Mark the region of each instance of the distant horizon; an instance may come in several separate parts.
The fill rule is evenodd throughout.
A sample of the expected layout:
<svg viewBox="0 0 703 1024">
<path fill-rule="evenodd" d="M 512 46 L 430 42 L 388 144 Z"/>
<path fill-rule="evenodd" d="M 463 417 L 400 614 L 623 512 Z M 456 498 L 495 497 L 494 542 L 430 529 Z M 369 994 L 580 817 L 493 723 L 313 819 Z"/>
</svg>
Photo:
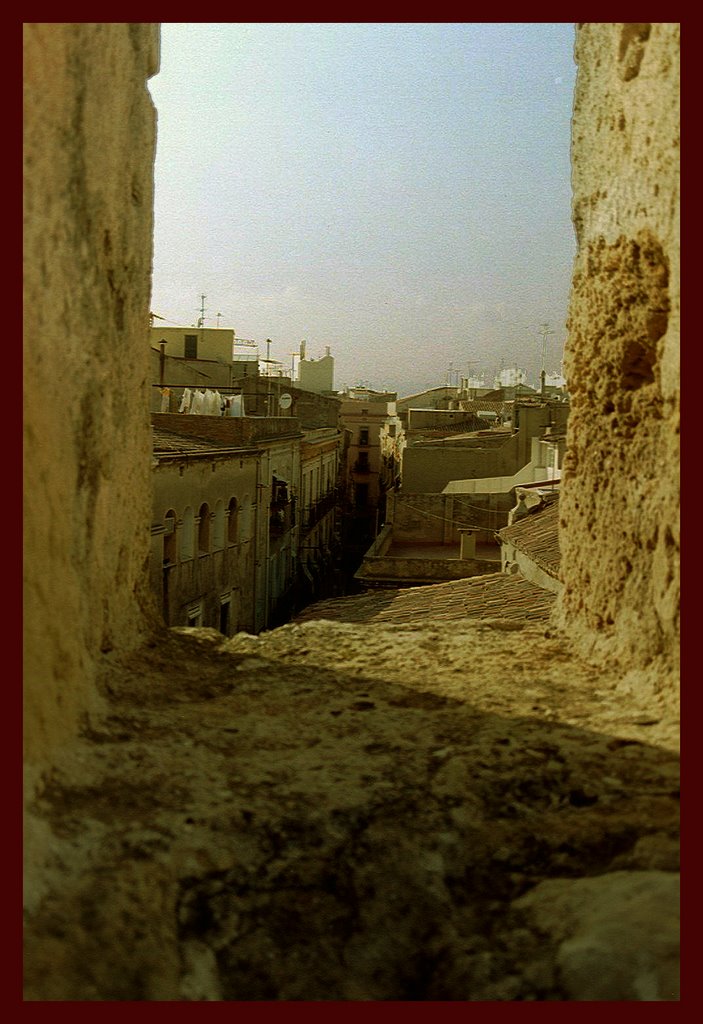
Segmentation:
<svg viewBox="0 0 703 1024">
<path fill-rule="evenodd" d="M 162 24 L 161 70 L 149 83 L 158 117 L 152 310 L 168 326 L 196 326 L 205 293 L 204 327 L 228 329 L 258 344 L 261 359 L 271 338 L 271 356 L 285 366 L 305 339 L 308 358 L 320 358 L 328 345 L 335 360 L 335 388 L 364 386 L 411 394 L 463 377 L 485 377 L 488 386 L 502 366 L 523 368 L 532 387 L 539 379 L 543 341 L 540 325 L 548 323 L 545 372 L 560 374 L 575 244 L 571 219 L 570 122 L 575 76 L 573 23 L 547 23 L 284 23 Z"/>
<path fill-rule="evenodd" d="M 355 384 L 334 384 L 334 391 L 338 392 L 349 389 L 364 389 L 369 391 L 396 392 L 406 397 L 415 393 L 443 388 L 457 389 L 462 381 L 468 381 L 469 389 L 484 388 L 492 390 L 499 387 L 513 387 L 513 384 L 498 384 L 498 378 L 501 373 L 513 370 L 525 375 L 525 379 L 517 383 L 539 389 L 541 382 L 541 377 L 534 382 L 530 382 L 526 369 L 515 364 L 501 366 L 492 376 L 486 373 L 462 374 L 452 371 L 452 383 L 448 380 L 412 390 L 389 387 L 379 387 L 360 381 Z M 236 352 L 233 344 L 231 361 L 235 362 L 237 357 L 242 361 L 257 361 L 264 366 L 259 368 L 259 376 L 277 379 L 290 380 L 292 385 L 300 382 L 300 376 L 293 376 L 296 372 L 293 367 L 267 373 L 265 364 L 273 364 L 280 367 L 285 366 L 281 360 L 262 356 L 258 348 L 261 343 L 245 338 L 238 338 L 230 326 L 207 324 L 174 324 L 159 315 L 168 326 L 163 330 L 221 331 L 232 332 L 233 342 L 241 344 L 241 351 Z M 311 362 L 330 356 L 334 359 L 336 354 L 332 351 L 316 356 L 304 355 L 305 360 Z M 545 370 L 546 377 L 565 379 L 561 370 Z M 257 345 L 256 354 L 247 348 L 252 345 Z M 300 353 L 296 352 L 296 358 L 301 359 Z M 268 339 L 262 343 L 267 346 Z M 299 363 L 295 370 L 301 369 Z"/>
</svg>

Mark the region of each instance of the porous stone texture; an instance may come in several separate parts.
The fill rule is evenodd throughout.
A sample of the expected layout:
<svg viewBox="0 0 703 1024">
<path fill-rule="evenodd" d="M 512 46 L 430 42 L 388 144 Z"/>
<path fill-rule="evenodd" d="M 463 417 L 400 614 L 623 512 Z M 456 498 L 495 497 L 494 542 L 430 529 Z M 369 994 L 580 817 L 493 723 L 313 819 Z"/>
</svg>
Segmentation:
<svg viewBox="0 0 703 1024">
<path fill-rule="evenodd" d="M 32 784 L 62 744 L 74 737 L 82 716 L 100 707 L 94 676 L 101 653 L 136 645 L 149 629 L 147 579 L 150 453 L 147 387 L 149 302 L 152 243 L 155 115 L 145 80 L 158 69 L 158 27 L 146 24 L 50 24 L 24 24 L 24 510 L 25 748 L 28 778 Z"/>
<path fill-rule="evenodd" d="M 675 999 L 678 764 L 675 727 L 615 692 L 612 677 L 573 654 L 567 640 L 496 619 L 489 623 L 368 627 L 360 634 L 358 625 L 317 621 L 227 640 L 213 630 L 179 629 L 109 668 L 102 680 L 110 715 L 77 745 L 31 810 L 51 830 L 46 890 L 26 928 L 26 998 L 44 1000 L 460 1000 Z M 601 971 L 603 955 L 620 936 L 631 944 L 615 970 Z M 565 912 L 549 914 L 549 895 L 555 892 Z M 648 921 L 661 940 L 634 935 Z"/>
<path fill-rule="evenodd" d="M 593 878 L 548 880 L 542 883 L 525 896 L 513 903 L 513 908 L 524 911 L 539 931 L 550 938 L 534 951 L 535 964 L 545 972 L 551 971 L 570 1000 L 650 1001 L 675 1000 L 679 995 L 679 875 L 656 871 L 612 872 Z"/>
<path fill-rule="evenodd" d="M 560 508 L 563 593 L 558 606 L 560 622 L 584 649 L 613 658 L 634 672 L 623 680 L 626 687 L 649 688 L 654 698 L 676 703 L 679 612 L 679 26 L 675 24 L 590 24 L 578 26 L 575 51 L 578 67 L 572 134 L 573 214 L 578 244 L 569 314 L 566 367 L 571 403 Z"/>
</svg>

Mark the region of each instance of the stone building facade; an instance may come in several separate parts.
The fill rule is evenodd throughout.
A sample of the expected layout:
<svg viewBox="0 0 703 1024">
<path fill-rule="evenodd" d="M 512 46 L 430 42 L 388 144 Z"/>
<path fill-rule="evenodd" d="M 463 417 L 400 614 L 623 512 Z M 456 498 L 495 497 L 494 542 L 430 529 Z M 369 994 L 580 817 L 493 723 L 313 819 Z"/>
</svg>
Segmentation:
<svg viewBox="0 0 703 1024">
<path fill-rule="evenodd" d="M 350 434 L 347 452 L 345 490 L 350 525 L 348 541 L 354 545 L 363 544 L 374 537 L 385 516 L 386 493 L 395 485 L 400 474 L 399 458 L 402 452 L 402 424 L 396 413 L 395 394 L 351 389 L 348 395 L 343 398 L 340 411 L 340 423 Z"/>
<path fill-rule="evenodd" d="M 217 598 L 216 589 L 224 587 L 222 600 L 226 600 L 227 582 L 236 590 L 241 584 L 253 585 L 253 613 L 241 619 L 242 628 L 257 632 L 289 617 L 294 607 L 298 564 L 299 524 L 297 511 L 301 477 L 301 440 L 304 436 L 296 417 L 222 417 L 203 415 L 153 414 L 154 426 L 192 440 L 202 451 L 196 460 L 202 468 L 178 489 L 177 529 L 182 537 L 193 530 L 191 515 L 200 521 L 202 509 L 210 525 L 205 534 L 207 539 L 196 555 L 194 543 L 187 545 L 185 562 L 191 567 L 188 571 L 181 565 L 178 575 L 185 586 L 176 601 L 181 619 L 208 594 L 211 602 Z M 226 543 L 221 556 L 211 549 L 214 536 L 221 537 L 225 522 L 232 526 L 232 511 L 238 521 L 237 534 L 246 529 L 240 540 Z M 170 489 L 163 488 L 161 466 L 156 467 L 156 482 L 159 488 L 157 514 L 168 518 L 162 507 L 175 494 L 172 473 Z M 212 575 L 216 560 L 230 560 L 229 570 Z M 218 618 L 210 613 L 207 621 L 197 623 L 217 628 Z M 155 453 L 158 463 L 170 461 L 163 453 Z M 202 454 L 203 442 L 212 442 L 207 455 Z M 244 559 L 240 570 L 235 568 L 238 556 Z M 159 527 L 163 518 L 153 521 Z M 200 561 L 206 560 L 201 573 Z M 183 517 L 188 509 L 187 522 Z"/>
<path fill-rule="evenodd" d="M 261 607 L 268 603 L 257 594 L 257 550 L 267 543 L 268 522 L 261 523 L 259 497 L 260 450 L 250 445 L 236 449 L 202 438 L 188 438 L 177 432 L 156 428 L 154 432 L 152 539 L 150 574 L 152 591 L 160 605 L 165 623 L 170 626 L 210 626 L 229 636 L 243 629 L 254 633 L 261 622 Z"/>
</svg>

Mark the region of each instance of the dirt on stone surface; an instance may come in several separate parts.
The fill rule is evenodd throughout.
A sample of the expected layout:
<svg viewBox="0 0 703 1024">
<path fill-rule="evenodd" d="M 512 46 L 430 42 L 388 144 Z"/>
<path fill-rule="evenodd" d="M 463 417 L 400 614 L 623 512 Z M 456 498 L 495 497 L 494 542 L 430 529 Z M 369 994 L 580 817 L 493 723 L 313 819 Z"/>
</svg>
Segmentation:
<svg viewBox="0 0 703 1024">
<path fill-rule="evenodd" d="M 40 887 L 27 897 L 25 998 L 37 1000 L 557 1000 L 581 998 L 581 975 L 567 956 L 569 935 L 550 933 L 543 911 L 522 900 L 548 880 L 602 880 L 623 893 L 620 875 L 642 877 L 657 899 L 678 870 L 678 724 L 618 693 L 616 675 L 574 657 L 565 638 L 538 628 L 496 622 L 396 628 L 315 621 L 227 640 L 213 630 L 174 630 L 105 670 L 103 684 L 111 715 L 87 726 L 81 746 L 60 766 L 32 810 L 30 829 L 50 851 Z M 612 981 L 623 992 L 601 998 L 670 998 L 650 978 Z M 568 888 L 565 906 L 581 906 Z"/>
</svg>

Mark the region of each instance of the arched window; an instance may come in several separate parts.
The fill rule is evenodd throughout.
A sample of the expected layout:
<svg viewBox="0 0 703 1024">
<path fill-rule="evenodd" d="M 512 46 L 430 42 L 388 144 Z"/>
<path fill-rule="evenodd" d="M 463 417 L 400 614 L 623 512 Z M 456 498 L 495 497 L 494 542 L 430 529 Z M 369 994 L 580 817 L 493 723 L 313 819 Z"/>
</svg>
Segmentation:
<svg viewBox="0 0 703 1024">
<path fill-rule="evenodd" d="M 224 503 L 222 499 L 218 499 L 215 506 L 213 525 L 213 550 L 220 550 L 224 547 L 225 527 L 225 518 Z"/>
<path fill-rule="evenodd" d="M 177 558 L 176 512 L 173 509 L 169 509 L 166 513 L 164 521 L 165 530 L 163 544 L 163 565 L 176 564 Z"/>
<path fill-rule="evenodd" d="M 194 516 L 192 507 L 188 506 L 184 511 L 183 516 L 183 525 L 181 543 L 181 560 L 184 561 L 193 558 L 194 550 Z"/>
<path fill-rule="evenodd" d="M 237 499 L 233 497 L 229 500 L 228 513 L 228 542 L 231 544 L 236 544 L 239 538 L 238 527 L 238 521 L 239 511 Z"/>
<path fill-rule="evenodd" d="M 200 508 L 199 513 L 198 542 L 198 546 L 199 554 L 204 554 L 209 553 L 210 547 L 210 515 L 208 503 L 203 503 Z"/>
</svg>

